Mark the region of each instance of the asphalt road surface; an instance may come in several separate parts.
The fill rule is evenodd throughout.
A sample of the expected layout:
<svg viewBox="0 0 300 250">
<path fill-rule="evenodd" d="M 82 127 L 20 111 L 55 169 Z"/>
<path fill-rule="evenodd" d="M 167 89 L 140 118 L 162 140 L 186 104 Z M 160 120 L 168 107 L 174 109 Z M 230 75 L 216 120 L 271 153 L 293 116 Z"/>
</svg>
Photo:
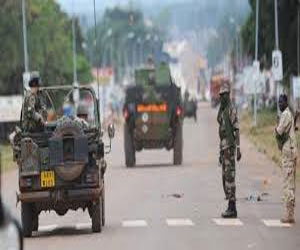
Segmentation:
<svg viewBox="0 0 300 250">
<path fill-rule="evenodd" d="M 243 158 L 237 167 L 237 191 L 239 220 L 220 220 L 220 214 L 226 208 L 221 182 L 221 170 L 218 164 L 218 143 L 216 117 L 216 111 L 210 109 L 208 105 L 202 104 L 199 109 L 198 124 L 191 120 L 186 120 L 184 126 L 184 162 L 182 166 L 176 167 L 172 166 L 172 153 L 165 151 L 148 151 L 137 154 L 137 167 L 130 169 L 125 169 L 123 147 L 123 139 L 122 128 L 118 131 L 113 142 L 112 154 L 107 157 L 108 167 L 106 178 L 106 226 L 101 234 L 95 234 L 90 231 L 91 224 L 87 211 L 70 212 L 64 217 L 57 216 L 54 212 L 44 213 L 40 216 L 40 223 L 39 232 L 34 234 L 32 238 L 25 240 L 25 249 L 36 250 L 46 249 L 51 250 L 99 249 L 116 250 L 145 250 L 220 249 L 281 249 L 300 249 L 300 214 L 297 206 L 296 217 L 298 224 L 290 227 L 282 225 L 278 222 L 281 212 L 280 185 L 281 186 L 279 169 L 261 154 L 243 137 L 241 143 Z M 12 171 L 5 174 L 3 179 L 4 199 L 19 218 L 20 205 L 16 208 L 17 171 Z M 257 201 L 258 196 L 263 200 Z"/>
</svg>

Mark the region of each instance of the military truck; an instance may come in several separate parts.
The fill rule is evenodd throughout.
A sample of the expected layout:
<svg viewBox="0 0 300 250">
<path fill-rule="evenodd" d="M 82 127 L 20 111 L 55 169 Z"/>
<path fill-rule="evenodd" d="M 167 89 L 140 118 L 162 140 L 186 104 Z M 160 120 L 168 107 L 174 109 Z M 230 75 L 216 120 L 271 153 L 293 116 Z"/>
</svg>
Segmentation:
<svg viewBox="0 0 300 250">
<path fill-rule="evenodd" d="M 157 67 L 146 67 L 135 70 L 135 83 L 126 88 L 125 101 L 123 112 L 125 121 L 124 126 L 124 140 L 125 162 L 127 167 L 133 167 L 136 163 L 136 152 L 153 149 L 162 149 L 173 150 L 173 161 L 174 165 L 180 165 L 182 162 L 183 138 L 182 132 L 183 116 L 183 111 L 181 97 L 181 90 L 176 86 L 171 77 L 169 66 L 163 63 Z"/>
<path fill-rule="evenodd" d="M 86 87 L 74 88 L 67 86 L 41 88 L 40 93 L 47 108 L 47 123 L 42 132 L 28 133 L 22 126 L 24 117 L 21 117 L 21 127 L 15 136 L 13 146 L 14 158 L 17 163 L 19 172 L 19 192 L 17 196 L 18 202 L 21 202 L 21 218 L 25 237 L 30 237 L 33 231 L 38 231 L 39 215 L 42 211 L 54 210 L 58 215 L 62 216 L 66 214 L 68 210 L 76 210 L 80 208 L 88 211 L 91 219 L 93 232 L 100 232 L 105 224 L 105 197 L 104 176 L 106 168 L 106 163 L 104 157 L 106 150 L 110 151 L 111 143 L 108 147 L 104 145 L 99 113 L 99 102 L 93 89 Z M 77 111 L 83 106 L 87 109 L 86 120 L 77 116 Z M 109 125 L 108 131 L 110 140 L 114 135 L 114 125 Z"/>
</svg>

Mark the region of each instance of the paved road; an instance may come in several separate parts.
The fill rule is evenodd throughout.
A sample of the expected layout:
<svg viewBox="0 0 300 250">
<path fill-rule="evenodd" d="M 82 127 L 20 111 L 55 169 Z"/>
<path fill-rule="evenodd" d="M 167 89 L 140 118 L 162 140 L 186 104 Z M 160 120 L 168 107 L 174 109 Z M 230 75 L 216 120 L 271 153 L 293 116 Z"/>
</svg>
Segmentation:
<svg viewBox="0 0 300 250">
<path fill-rule="evenodd" d="M 81 211 L 68 213 L 65 217 L 59 217 L 52 213 L 43 213 L 40 219 L 40 232 L 30 239 L 26 239 L 25 244 L 26 249 L 34 250 L 47 249 L 63 250 L 88 249 L 109 249 L 113 250 L 124 249 L 162 250 L 203 249 L 300 249 L 300 213 L 297 213 L 297 226 L 283 228 L 272 220 L 279 220 L 281 208 L 279 170 L 242 137 L 243 161 L 238 164 L 237 179 L 237 185 L 239 220 L 228 221 L 220 220 L 220 214 L 226 205 L 221 184 L 221 171 L 217 164 L 217 141 L 216 112 L 211 110 L 207 105 L 201 105 L 199 112 L 199 120 L 196 125 L 191 119 L 186 121 L 184 127 L 184 166 L 176 167 L 172 166 L 172 153 L 164 151 L 143 152 L 137 155 L 137 167 L 132 169 L 126 169 L 124 165 L 122 131 L 118 132 L 113 144 L 113 153 L 107 158 L 109 166 L 106 178 L 106 198 L 107 224 L 102 234 L 92 234 L 90 228 L 90 220 L 86 212 Z M 19 214 L 19 209 L 15 209 L 15 192 L 17 183 L 16 172 L 12 171 L 4 176 L 4 198 L 10 205 L 15 213 Z M 261 193 L 266 193 L 261 202 L 246 200 L 251 194 L 255 197 Z M 275 223 L 275 227 L 270 227 L 269 223 Z"/>
</svg>

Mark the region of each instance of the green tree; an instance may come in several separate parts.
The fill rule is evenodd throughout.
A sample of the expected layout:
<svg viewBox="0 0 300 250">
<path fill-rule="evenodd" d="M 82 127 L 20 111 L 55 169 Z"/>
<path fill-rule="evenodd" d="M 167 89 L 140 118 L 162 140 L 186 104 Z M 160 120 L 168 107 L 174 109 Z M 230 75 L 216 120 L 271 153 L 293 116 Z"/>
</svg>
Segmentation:
<svg viewBox="0 0 300 250">
<path fill-rule="evenodd" d="M 158 27 L 153 25 L 145 24 L 144 16 L 141 11 L 130 8 L 128 9 L 124 9 L 116 6 L 115 8 L 106 10 L 102 19 L 97 25 L 97 50 L 95 46 L 94 28 L 90 29 L 87 34 L 89 51 L 88 52 L 90 59 L 95 67 L 112 66 L 116 74 L 117 78 L 120 78 L 123 73 L 124 75 L 124 69 L 128 63 L 132 66 L 133 56 L 135 52 L 135 59 L 140 58 L 141 51 L 145 55 L 152 53 L 155 47 L 161 49 L 161 35 L 158 30 Z M 142 51 L 139 47 L 142 46 Z"/>
<path fill-rule="evenodd" d="M 289 75 L 298 73 L 297 72 L 297 4 L 298 0 L 278 0 L 279 33 L 279 47 L 283 54 L 283 66 L 286 79 L 288 79 Z M 260 0 L 259 31 L 259 48 L 258 52 L 259 58 L 264 67 L 270 67 L 272 62 L 272 52 L 275 48 L 275 27 L 274 0 Z M 242 37 L 245 53 L 253 57 L 254 57 L 255 43 L 255 28 L 256 0 L 248 0 L 251 7 L 251 12 L 242 29 Z"/>
<path fill-rule="evenodd" d="M 30 70 L 39 70 L 42 78 L 43 85 L 71 84 L 73 80 L 72 41 L 71 19 L 62 11 L 55 0 L 27 0 L 26 19 L 27 17 L 28 35 L 29 64 Z M 17 0 L 1 0 L 0 19 L 0 46 L 1 50 L 0 73 L 0 90 L 2 94 L 10 94 L 21 93 L 22 87 L 22 74 L 24 70 L 23 61 L 23 53 L 21 11 L 21 1 Z M 78 50 L 78 78 L 80 83 L 88 83 L 92 78 L 89 63 L 85 57 L 82 48 L 80 47 L 83 40 L 78 22 L 76 21 L 77 40 Z"/>
<path fill-rule="evenodd" d="M 247 14 L 245 14 L 245 10 L 242 11 L 238 8 L 240 7 L 237 1 L 233 1 L 230 5 L 226 3 L 226 7 L 222 16 L 223 17 L 218 17 L 219 22 L 216 27 L 216 33 L 211 39 L 208 45 L 207 52 L 208 62 L 210 67 L 214 67 L 218 65 L 224 58 L 224 56 L 231 55 L 235 55 L 235 49 L 237 45 L 238 32 L 240 31 L 240 24 L 244 23 L 245 19 L 247 18 Z"/>
</svg>

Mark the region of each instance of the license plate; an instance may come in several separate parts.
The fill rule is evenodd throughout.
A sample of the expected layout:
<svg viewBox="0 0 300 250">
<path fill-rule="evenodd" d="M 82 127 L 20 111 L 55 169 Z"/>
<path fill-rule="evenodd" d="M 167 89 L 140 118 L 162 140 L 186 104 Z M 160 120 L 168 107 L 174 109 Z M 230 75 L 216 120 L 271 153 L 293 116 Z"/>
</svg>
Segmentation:
<svg viewBox="0 0 300 250">
<path fill-rule="evenodd" d="M 167 110 L 167 104 L 149 104 L 147 105 L 141 104 L 137 106 L 137 112 L 141 113 L 144 112 L 155 112 L 153 113 L 162 112 L 166 112 Z"/>
<path fill-rule="evenodd" d="M 55 185 L 55 176 L 54 171 L 42 171 L 41 174 L 41 187 L 44 188 L 54 187 Z"/>
</svg>

